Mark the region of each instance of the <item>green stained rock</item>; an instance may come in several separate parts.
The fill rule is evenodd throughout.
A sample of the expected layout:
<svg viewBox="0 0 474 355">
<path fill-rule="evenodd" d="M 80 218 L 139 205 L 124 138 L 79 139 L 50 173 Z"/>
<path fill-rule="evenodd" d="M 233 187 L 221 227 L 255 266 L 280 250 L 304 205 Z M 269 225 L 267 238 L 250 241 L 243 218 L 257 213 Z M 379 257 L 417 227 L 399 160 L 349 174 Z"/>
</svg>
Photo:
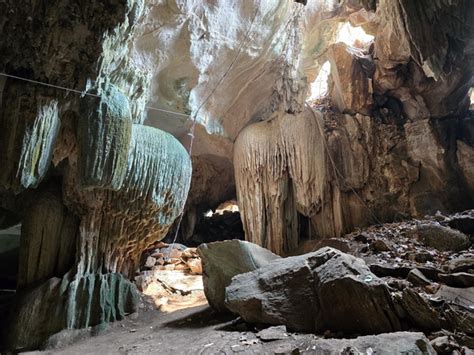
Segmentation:
<svg viewBox="0 0 474 355">
<path fill-rule="evenodd" d="M 19 299 L 15 307 L 12 311 L 6 337 L 6 344 L 9 349 L 16 350 L 25 350 L 37 348 L 42 344 L 52 335 L 64 329 L 76 329 L 99 325 L 113 321 L 123 319 L 125 315 L 136 312 L 139 299 L 139 294 L 135 286 L 121 275 L 116 273 L 104 274 L 97 273 L 82 276 L 69 281 L 66 275 L 63 279 L 51 278 L 40 286 L 19 295 Z"/>
<path fill-rule="evenodd" d="M 69 211 L 62 202 L 60 191 L 53 191 L 43 190 L 28 209 L 22 222 L 20 247 L 18 285 L 19 289 L 35 285 L 54 276 L 62 277 L 73 264 L 76 245 L 76 237 L 78 233 L 79 219 Z"/>
<path fill-rule="evenodd" d="M 42 89 L 31 89 L 16 83 L 10 86 L 4 94 L 4 101 L 12 103 L 1 110 L 0 122 L 0 167 L 0 185 L 17 193 L 26 188 L 36 188 L 46 174 L 49 167 L 60 125 L 58 113 L 58 102 Z"/>
<path fill-rule="evenodd" d="M 55 99 L 44 104 L 40 104 L 38 108 L 38 113 L 32 125 L 28 131 L 25 131 L 17 175 L 20 179 L 22 186 L 26 188 L 31 187 L 36 187 L 44 176 L 50 163 L 56 138 L 59 131 L 60 123 L 58 113 L 58 103 Z"/>
<path fill-rule="evenodd" d="M 129 99 L 112 84 L 104 84 L 103 90 L 99 91 L 101 97 L 84 100 L 83 110 L 86 116 L 79 119 L 78 128 L 79 160 L 82 183 L 85 188 L 103 188 L 117 190 L 121 188 L 127 167 L 127 159 L 131 136 L 132 122 Z"/>
<path fill-rule="evenodd" d="M 126 176 L 124 180 L 123 191 L 129 192 L 137 198 L 153 203 L 159 210 L 155 220 L 161 225 L 170 225 L 179 214 L 183 208 L 190 185 L 192 170 L 190 158 L 184 147 L 171 135 L 156 128 L 139 125 L 133 125 L 131 141 Z"/>
</svg>

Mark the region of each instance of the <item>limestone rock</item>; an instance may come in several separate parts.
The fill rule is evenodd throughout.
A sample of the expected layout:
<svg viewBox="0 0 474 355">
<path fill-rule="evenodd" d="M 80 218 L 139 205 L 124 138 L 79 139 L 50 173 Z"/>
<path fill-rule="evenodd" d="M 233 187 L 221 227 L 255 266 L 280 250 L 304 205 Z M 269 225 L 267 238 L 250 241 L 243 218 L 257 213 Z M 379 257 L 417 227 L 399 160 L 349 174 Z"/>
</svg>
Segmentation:
<svg viewBox="0 0 474 355">
<path fill-rule="evenodd" d="M 9 348 L 26 350 L 38 347 L 51 335 L 63 329 L 84 328 L 95 325 L 104 324 L 116 320 L 123 319 L 126 315 L 137 311 L 139 295 L 135 286 L 119 274 L 92 274 L 69 281 L 65 279 L 51 278 L 40 286 L 22 294 L 20 300 L 9 315 L 9 332 L 6 340 Z"/>
<path fill-rule="evenodd" d="M 426 245 L 441 251 L 459 251 L 468 248 L 470 244 L 469 238 L 465 234 L 447 227 L 442 226 L 438 224 L 425 224 L 417 227 L 414 232 L 418 235 L 421 241 Z"/>
<path fill-rule="evenodd" d="M 343 43 L 336 43 L 329 48 L 328 55 L 331 66 L 331 82 L 329 92 L 330 99 L 333 105 L 340 113 L 358 113 L 367 115 L 371 113 L 372 105 L 372 84 L 368 74 L 359 61 L 364 59 L 369 63 L 373 62 L 370 56 L 359 53 L 356 48 L 350 47 Z"/>
<path fill-rule="evenodd" d="M 236 275 L 257 269 L 267 264 L 271 261 L 279 258 L 278 256 L 263 248 L 248 242 L 237 240 L 228 241 L 203 244 L 197 249 L 202 261 L 203 269 L 203 279 L 205 295 L 210 305 L 215 309 L 222 312 L 227 310 L 225 303 L 225 288 L 231 283 L 231 279 Z"/>
<path fill-rule="evenodd" d="M 45 281 L 53 277 L 61 277 L 73 266 L 79 227 L 79 220 L 63 203 L 57 188 L 40 190 L 27 211 L 22 223 L 21 232 L 19 262 L 18 289 L 27 288 Z"/>
<path fill-rule="evenodd" d="M 192 273 L 201 274 L 203 273 L 202 263 L 200 259 L 196 258 L 191 258 L 193 259 L 188 259 L 186 263 Z"/>
<path fill-rule="evenodd" d="M 411 282 L 414 286 L 426 286 L 432 283 L 427 279 L 420 270 L 416 269 L 414 269 L 409 272 L 407 276 L 407 280 Z"/>
<path fill-rule="evenodd" d="M 348 354 L 346 353 L 367 354 L 371 353 L 378 354 L 384 354 L 407 353 L 420 354 L 435 355 L 436 351 L 423 333 L 407 332 L 394 332 L 385 334 L 362 336 L 352 339 L 317 339 L 312 342 L 309 347 L 312 352 L 319 354 Z"/>
<path fill-rule="evenodd" d="M 438 291 L 435 296 L 449 302 L 472 310 L 472 306 L 474 305 L 474 287 L 463 288 L 459 288 L 442 285 Z"/>
<path fill-rule="evenodd" d="M 0 149 L 3 153 L 0 157 L 2 168 L 0 174 L 0 183 L 6 188 L 10 188 L 14 191 L 19 192 L 26 188 L 36 188 L 45 176 L 50 165 L 54 147 L 60 126 L 58 101 L 49 95 L 48 91 L 41 88 L 33 90 L 33 94 L 27 91 L 20 85 L 12 85 L 5 99 L 16 103 L 2 110 L 0 120 Z"/>
<path fill-rule="evenodd" d="M 325 158 L 323 144 L 320 139 L 322 126 L 322 116 L 308 107 L 303 113 L 297 115 L 276 113 L 273 120 L 253 124 L 244 129 L 237 139 L 234 150 L 234 157 L 236 184 L 241 216 L 247 240 L 269 249 L 279 255 L 296 249 L 298 245 L 298 212 L 310 217 L 319 209 L 323 193 L 325 170 Z"/>
<path fill-rule="evenodd" d="M 443 269 L 447 272 L 455 273 L 456 272 L 471 272 L 471 274 L 474 270 L 474 255 L 470 254 L 467 255 L 458 257 L 453 259 L 449 261 L 443 265 Z"/>
<path fill-rule="evenodd" d="M 438 353 L 453 353 L 454 351 L 458 351 L 458 353 L 461 349 L 461 348 L 457 342 L 448 335 L 449 336 L 444 336 L 438 337 L 429 342 Z"/>
<path fill-rule="evenodd" d="M 474 274 L 470 273 L 462 272 L 457 272 L 459 273 L 445 274 L 439 274 L 439 277 L 440 281 L 451 287 L 474 287 Z"/>
<path fill-rule="evenodd" d="M 258 338 L 264 341 L 268 341 L 279 340 L 284 339 L 288 337 L 286 326 L 282 325 L 283 326 L 274 326 L 266 328 L 258 332 L 256 335 Z"/>
<path fill-rule="evenodd" d="M 457 215 L 451 218 L 450 219 L 447 223 L 448 226 L 461 232 L 467 235 L 474 235 L 474 215 L 472 214 L 467 214 L 465 215 Z"/>
<path fill-rule="evenodd" d="M 471 189 L 474 189 L 474 157 L 473 159 L 474 153 L 474 147 L 464 142 L 459 140 L 457 143 L 457 157 L 460 167 L 465 178 Z"/>
<path fill-rule="evenodd" d="M 84 187 L 99 187 L 117 190 L 122 186 L 126 174 L 128 153 L 132 134 L 132 118 L 128 99 L 115 85 L 108 85 L 93 94 L 99 94 L 100 99 L 96 106 L 83 100 L 85 116 L 78 121 L 78 136 L 81 174 Z"/>
<path fill-rule="evenodd" d="M 401 326 L 398 319 L 389 291 L 385 283 L 372 273 L 362 260 L 327 247 L 309 254 L 274 261 L 254 271 L 235 276 L 226 290 L 226 306 L 245 320 L 250 322 L 274 324 L 284 324 L 292 330 L 319 332 L 327 329 L 349 333 L 376 333 L 399 330 Z"/>
<path fill-rule="evenodd" d="M 428 303 L 421 295 L 411 289 L 407 288 L 403 290 L 402 295 L 394 295 L 397 302 L 402 306 L 404 314 L 403 315 L 407 317 L 411 324 L 415 325 L 419 329 L 426 331 L 440 330 L 441 326 L 441 317 Z"/>
<path fill-rule="evenodd" d="M 148 256 L 146 259 L 145 263 L 145 267 L 150 268 L 151 268 L 155 265 L 157 260 L 153 257 L 152 256 Z"/>
</svg>

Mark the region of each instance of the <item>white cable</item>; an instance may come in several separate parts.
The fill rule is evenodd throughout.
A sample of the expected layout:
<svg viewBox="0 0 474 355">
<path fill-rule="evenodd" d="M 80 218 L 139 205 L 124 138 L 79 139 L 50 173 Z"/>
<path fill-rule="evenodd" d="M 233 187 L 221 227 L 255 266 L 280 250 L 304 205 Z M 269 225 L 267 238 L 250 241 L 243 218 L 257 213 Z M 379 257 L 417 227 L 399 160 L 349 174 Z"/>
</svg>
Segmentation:
<svg viewBox="0 0 474 355">
<path fill-rule="evenodd" d="M 79 94 L 82 96 L 89 96 L 93 97 L 100 98 L 100 95 L 98 95 L 87 92 L 56 85 L 51 84 L 39 81 L 17 76 L 4 73 L 0 73 L 0 76 L 2 76 L 32 83 L 49 87 L 56 88 L 62 90 Z M 151 110 L 163 112 L 177 115 L 181 116 L 190 117 L 190 115 L 185 114 L 178 112 L 157 108 L 149 106 L 145 106 L 146 109 Z"/>
</svg>

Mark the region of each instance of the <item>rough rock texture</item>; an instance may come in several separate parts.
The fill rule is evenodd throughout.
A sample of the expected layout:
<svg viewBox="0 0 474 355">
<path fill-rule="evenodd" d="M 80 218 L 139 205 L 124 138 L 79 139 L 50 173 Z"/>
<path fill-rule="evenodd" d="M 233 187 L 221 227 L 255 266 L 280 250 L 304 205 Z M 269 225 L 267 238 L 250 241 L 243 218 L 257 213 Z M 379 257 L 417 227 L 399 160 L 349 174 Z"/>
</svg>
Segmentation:
<svg viewBox="0 0 474 355">
<path fill-rule="evenodd" d="M 362 336 L 355 339 L 319 339 L 314 342 L 310 348 L 312 352 L 320 354 L 342 354 L 359 353 L 363 354 L 372 353 L 401 353 L 424 354 L 434 355 L 436 352 L 433 347 L 423 333 L 401 332 L 393 332 L 395 333 L 380 334 L 376 336 Z"/>
<path fill-rule="evenodd" d="M 193 134 L 195 160 L 203 175 L 195 180 L 183 234 L 189 236 L 201 209 L 227 200 L 233 192 L 232 151 L 234 140 L 235 177 L 247 238 L 282 254 L 297 248 L 302 221 L 311 220 L 309 235 L 334 236 L 363 224 L 441 210 L 460 209 L 472 204 L 472 117 L 467 114 L 467 92 L 472 84 L 472 29 L 473 5 L 469 0 L 451 1 L 343 1 L 305 2 L 264 0 L 201 2 L 190 0 L 112 0 L 85 3 L 72 0 L 33 1 L 0 0 L 0 71 L 49 84 L 48 87 L 7 78 L 0 79 L 0 190 L 1 224 L 25 219 L 20 274 L 22 297 L 35 294 L 47 300 L 59 297 L 51 283 L 57 276 L 73 300 L 73 285 L 80 280 L 133 275 L 143 250 L 166 234 L 174 219 L 182 212 L 190 180 L 191 161 L 183 147 L 171 136 L 142 123 L 169 130 L 188 147 Z M 328 52 L 341 51 L 333 61 L 333 104 L 352 115 L 315 114 L 304 106 L 307 83 L 315 78 L 342 21 L 348 20 L 377 35 L 374 45 L 356 53 L 339 45 Z M 51 329 L 38 329 L 30 345 L 14 317 L 29 313 L 25 302 L 9 322 L 17 330 L 5 331 L 12 348 L 35 346 Z M 61 309 L 66 312 L 85 307 L 97 292 L 108 292 L 105 283 L 97 282 L 80 298 Z M 91 326 L 98 318 L 84 316 L 73 323 L 63 322 L 53 313 L 51 323 L 77 327 Z M 95 312 L 112 321 L 114 317 L 102 303 Z M 179 115 L 156 110 L 145 105 L 176 111 Z M 77 92 L 67 92 L 54 86 L 73 88 Z M 58 242 L 54 237 L 64 233 L 68 237 Z M 52 198 L 46 186 L 56 186 Z M 34 271 L 31 262 L 41 265 Z M 38 229 L 48 235 L 34 234 Z M 52 206 L 47 212 L 41 206 Z M 39 312 L 38 319 L 48 314 Z"/>
<path fill-rule="evenodd" d="M 331 78 L 329 92 L 329 97 L 331 101 L 331 105 L 339 112 L 344 113 L 359 113 L 369 115 L 372 113 L 372 95 L 373 93 L 371 77 L 375 68 L 370 57 L 364 58 L 364 53 L 360 50 L 340 42 L 333 45 L 329 48 L 327 55 L 331 68 Z M 369 69 L 363 66 L 367 63 L 369 64 Z"/>
<path fill-rule="evenodd" d="M 349 17 L 353 23 L 361 24 L 375 37 L 374 44 L 359 48 L 350 47 L 342 43 L 333 44 L 318 57 L 318 64 L 328 60 L 332 66 L 328 101 L 332 107 L 326 107 L 324 133 L 313 137 L 314 143 L 306 150 L 323 157 L 317 163 L 324 176 L 318 182 L 318 190 L 325 192 L 319 196 L 312 195 L 313 183 L 305 185 L 302 189 L 309 189 L 307 205 L 313 205 L 316 209 L 310 213 L 298 210 L 302 214 L 311 218 L 313 234 L 320 237 L 340 236 L 354 227 L 441 211 L 454 211 L 469 208 L 473 202 L 471 149 L 474 145 L 472 133 L 472 116 L 468 111 L 468 90 L 472 83 L 473 52 L 472 29 L 468 24 L 474 17 L 474 7 L 469 1 L 431 3 L 427 1 L 414 5 L 407 1 L 397 2 L 381 1 L 365 8 L 375 12 L 375 17 L 363 16 L 361 11 L 352 12 Z M 240 168 L 246 156 L 259 155 L 252 146 L 240 143 L 247 140 L 252 128 L 262 139 L 270 133 L 258 133 L 258 122 L 243 130 L 238 137 L 234 149 L 234 159 L 237 189 L 247 238 L 280 253 L 294 247 L 299 226 L 293 217 L 295 209 L 291 202 L 284 206 L 281 198 L 272 206 L 278 206 L 278 211 L 268 212 L 269 208 L 264 203 L 252 204 L 252 195 L 263 195 L 262 201 L 270 201 L 277 196 L 285 196 L 291 193 L 272 192 L 276 187 L 246 194 L 249 184 L 242 175 L 247 175 L 249 181 L 266 172 L 260 172 L 262 164 L 249 165 L 242 172 Z M 277 159 L 267 162 L 268 171 L 280 171 L 281 163 Z M 283 120 L 286 113 L 261 118 L 268 122 Z M 272 243 L 260 239 L 266 230 L 272 230 Z M 326 39 L 330 37 L 331 25 L 329 20 L 326 24 Z M 294 158 L 284 158 L 291 160 L 303 170 L 303 165 Z M 282 182 L 279 177 L 270 182 L 275 186 Z M 298 135 L 304 138 L 308 129 Z M 318 153 L 323 144 L 324 154 Z M 260 227 L 264 219 L 266 228 Z M 311 70 L 306 66 L 308 77 Z M 295 116 L 304 115 L 295 111 Z"/>
<path fill-rule="evenodd" d="M 324 247 L 312 253 L 275 260 L 253 271 L 237 275 L 226 289 L 226 307 L 236 313 L 248 322 L 287 326 L 291 330 L 351 334 L 375 334 L 416 328 L 427 332 L 439 331 L 441 329 L 458 332 L 461 343 L 469 345 L 473 334 L 474 317 L 469 308 L 472 304 L 472 288 L 455 288 L 442 285 L 432 297 L 407 286 L 402 287 L 402 291 L 397 291 L 394 284 L 373 274 L 363 260 L 328 247 Z M 425 279 L 426 291 L 430 285 L 430 280 Z"/>
<path fill-rule="evenodd" d="M 1 2 L 2 13 L 10 16 L 0 20 L 2 31 L 18 34 L 1 41 L 0 46 L 6 54 L 0 62 L 1 70 L 24 77 L 87 92 L 86 96 L 10 79 L 2 83 L 2 107 L 0 121 L 0 163 L 5 167 L 0 174 L 0 189 L 2 208 L 20 216 L 23 221 L 18 279 L 18 295 L 4 324 L 3 340 L 8 349 L 30 349 L 38 346 L 49 336 L 63 329 L 82 328 L 117 320 L 137 309 L 138 291 L 125 277 L 133 276 L 138 266 L 142 251 L 165 235 L 174 220 L 182 211 L 191 180 L 191 161 L 184 147 L 171 135 L 152 127 L 143 126 L 145 104 L 149 97 L 150 77 L 126 58 L 134 32 L 144 9 L 143 0 L 107 1 L 100 4 L 77 4 L 72 1 L 55 1 L 42 5 L 33 1 L 20 4 L 11 1 Z"/>
<path fill-rule="evenodd" d="M 70 281 L 67 276 L 62 279 L 54 277 L 49 279 L 38 287 L 29 292 L 20 294 L 13 310 L 16 314 L 8 326 L 9 332 L 6 346 L 20 350 L 40 346 L 48 337 L 64 329 L 83 328 L 92 325 L 100 325 L 113 321 L 123 319 L 126 314 L 136 312 L 139 296 L 136 287 L 119 274 L 110 273 L 108 274 L 90 274 Z"/>
<path fill-rule="evenodd" d="M 295 257 L 290 257 L 272 262 L 252 272 L 237 275 L 226 289 L 226 306 L 247 321 L 256 323 L 283 324 L 294 330 L 323 332 L 328 329 L 347 333 L 370 334 L 396 331 L 401 329 L 394 302 L 385 283 L 374 275 L 362 260 L 348 255 L 331 248 L 325 247 L 316 252 Z"/>
<path fill-rule="evenodd" d="M 468 248 L 471 244 L 468 236 L 456 230 L 436 224 L 425 224 L 417 227 L 413 232 L 414 236 L 418 236 L 421 242 L 428 246 L 429 246 L 441 251 L 459 251 Z"/>
<path fill-rule="evenodd" d="M 311 217 L 320 207 L 325 179 L 325 170 L 324 147 L 320 139 L 322 126 L 321 114 L 307 108 L 303 113 L 296 115 L 290 114 L 282 115 L 276 114 L 274 119 L 248 126 L 239 136 L 234 146 L 234 158 L 237 193 L 242 218 L 247 240 L 263 246 L 278 254 L 296 249 L 299 237 L 298 222 L 298 212 Z"/>
<path fill-rule="evenodd" d="M 278 256 L 263 248 L 248 242 L 236 240 L 203 244 L 197 249 L 202 260 L 204 291 L 210 305 L 215 309 L 222 312 L 228 310 L 224 304 L 225 298 L 225 288 L 231 283 L 231 279 L 236 275 L 254 270 L 267 264 L 271 261 L 279 258 Z"/>
<path fill-rule="evenodd" d="M 464 177 L 463 168 L 451 159 L 457 150 L 456 141 L 463 139 L 473 145 L 470 133 L 473 125 L 472 119 L 426 120 L 406 124 L 402 127 L 392 124 L 378 124 L 370 117 L 358 114 L 354 116 L 327 112 L 323 114 L 325 119 L 323 137 L 318 129 L 316 118 L 307 113 L 294 117 L 277 117 L 273 121 L 254 124 L 243 130 L 236 142 L 234 150 L 234 160 L 238 198 L 244 227 L 248 240 L 270 248 L 276 253 L 287 252 L 296 247 L 300 227 L 296 221 L 297 212 L 311 218 L 313 235 L 321 237 L 340 236 L 356 227 L 378 222 L 442 211 L 465 209 L 472 205 L 473 192 Z M 272 140 L 282 141 L 282 137 L 287 137 L 287 143 L 280 149 Z M 292 122 L 290 130 L 282 130 L 282 122 Z M 299 135 L 295 132 L 301 122 L 305 127 Z M 310 136 L 313 143 L 307 146 L 305 139 Z M 297 138 L 291 141 L 290 135 L 294 131 Z M 280 130 L 276 138 L 269 138 Z M 304 175 L 293 174 L 299 170 Z"/>
</svg>

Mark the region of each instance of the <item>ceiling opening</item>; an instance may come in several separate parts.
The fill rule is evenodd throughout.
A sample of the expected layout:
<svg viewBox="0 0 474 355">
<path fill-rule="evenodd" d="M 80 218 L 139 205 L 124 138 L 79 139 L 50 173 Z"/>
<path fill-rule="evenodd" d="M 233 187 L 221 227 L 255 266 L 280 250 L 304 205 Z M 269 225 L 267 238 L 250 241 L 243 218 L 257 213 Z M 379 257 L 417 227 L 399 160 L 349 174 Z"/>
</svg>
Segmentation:
<svg viewBox="0 0 474 355">
<path fill-rule="evenodd" d="M 364 31 L 362 27 L 354 27 L 348 22 L 344 22 L 339 26 L 338 33 L 336 40 L 336 43 L 341 42 L 353 47 L 357 47 L 361 48 L 366 46 L 369 43 L 374 40 L 374 36 L 368 34 Z"/>
<path fill-rule="evenodd" d="M 327 96 L 328 92 L 328 81 L 331 67 L 329 61 L 326 61 L 322 66 L 314 82 L 310 86 L 310 91 L 309 96 L 307 99 L 308 102 L 313 102 L 321 99 Z"/>
</svg>

